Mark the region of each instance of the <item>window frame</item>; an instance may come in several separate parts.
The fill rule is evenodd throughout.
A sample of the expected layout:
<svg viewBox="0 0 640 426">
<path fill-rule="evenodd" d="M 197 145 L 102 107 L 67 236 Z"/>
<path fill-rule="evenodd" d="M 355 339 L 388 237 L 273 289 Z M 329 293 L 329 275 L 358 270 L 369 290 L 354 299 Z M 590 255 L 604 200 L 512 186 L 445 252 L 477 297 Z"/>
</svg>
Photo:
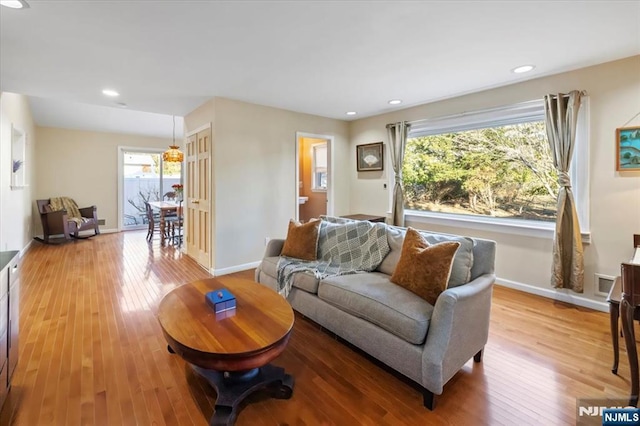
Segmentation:
<svg viewBox="0 0 640 426">
<path fill-rule="evenodd" d="M 526 122 L 545 120 L 544 100 L 535 100 L 517 104 L 416 121 L 410 123 L 408 139 L 417 137 L 468 130 L 493 127 Z M 555 222 L 522 219 L 496 218 L 488 216 L 446 213 L 405 209 L 405 220 L 409 222 L 468 228 L 496 232 L 553 239 L 555 235 Z M 583 242 L 590 243 L 589 202 L 589 96 L 582 96 L 576 134 L 576 142 L 570 169 L 570 176 Z M 390 173 L 389 180 L 390 188 L 395 182 L 394 175 Z M 391 190 L 389 196 L 389 206 L 393 205 Z"/>
</svg>

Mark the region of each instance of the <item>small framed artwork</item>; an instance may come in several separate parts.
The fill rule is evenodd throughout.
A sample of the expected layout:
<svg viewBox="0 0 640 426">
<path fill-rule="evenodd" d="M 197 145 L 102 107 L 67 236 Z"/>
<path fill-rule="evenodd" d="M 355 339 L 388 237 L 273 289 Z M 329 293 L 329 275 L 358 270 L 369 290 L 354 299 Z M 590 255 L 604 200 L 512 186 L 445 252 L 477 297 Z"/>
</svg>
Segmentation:
<svg viewBox="0 0 640 426">
<path fill-rule="evenodd" d="M 628 127 L 624 128 L 616 128 L 616 146 L 617 150 L 616 161 L 616 171 L 640 171 L 640 127 Z"/>
<path fill-rule="evenodd" d="M 383 142 L 360 145 L 356 146 L 357 171 L 378 171 L 383 170 Z"/>
</svg>

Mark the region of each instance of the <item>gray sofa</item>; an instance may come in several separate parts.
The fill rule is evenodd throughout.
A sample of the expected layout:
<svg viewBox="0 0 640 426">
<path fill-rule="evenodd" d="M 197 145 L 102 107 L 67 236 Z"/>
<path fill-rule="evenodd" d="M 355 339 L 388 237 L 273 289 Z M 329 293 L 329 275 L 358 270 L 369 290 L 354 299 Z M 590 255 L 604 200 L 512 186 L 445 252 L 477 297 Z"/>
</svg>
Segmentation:
<svg viewBox="0 0 640 426">
<path fill-rule="evenodd" d="M 452 240 L 462 243 L 455 255 L 448 287 L 438 298 L 434 306 L 407 290 L 389 281 L 399 259 L 406 229 L 385 225 L 390 251 L 376 270 L 372 272 L 327 277 L 319 280 L 314 274 L 306 272 L 296 273 L 288 299 L 294 309 L 420 385 L 423 391 L 424 405 L 430 409 L 434 409 L 435 395 L 442 394 L 444 386 L 472 356 L 477 363 L 481 361 L 482 351 L 487 341 L 493 282 L 496 242 L 483 239 L 432 233 L 421 231 L 430 243 Z M 263 259 L 255 273 L 256 281 L 277 290 L 277 263 L 285 240 L 274 239 L 269 242 Z"/>
</svg>

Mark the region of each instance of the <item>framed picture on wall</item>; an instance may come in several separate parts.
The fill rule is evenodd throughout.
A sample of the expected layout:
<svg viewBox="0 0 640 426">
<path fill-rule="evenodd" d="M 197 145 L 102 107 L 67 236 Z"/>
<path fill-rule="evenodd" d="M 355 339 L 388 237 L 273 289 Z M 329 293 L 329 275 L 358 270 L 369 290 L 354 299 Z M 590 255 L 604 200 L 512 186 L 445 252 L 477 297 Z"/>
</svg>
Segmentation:
<svg viewBox="0 0 640 426">
<path fill-rule="evenodd" d="M 356 146 L 357 171 L 378 171 L 383 170 L 383 142 L 360 145 Z"/>
<path fill-rule="evenodd" d="M 640 127 L 628 127 L 624 128 L 616 128 L 616 146 L 617 150 L 616 161 L 616 171 L 640 171 Z"/>
</svg>

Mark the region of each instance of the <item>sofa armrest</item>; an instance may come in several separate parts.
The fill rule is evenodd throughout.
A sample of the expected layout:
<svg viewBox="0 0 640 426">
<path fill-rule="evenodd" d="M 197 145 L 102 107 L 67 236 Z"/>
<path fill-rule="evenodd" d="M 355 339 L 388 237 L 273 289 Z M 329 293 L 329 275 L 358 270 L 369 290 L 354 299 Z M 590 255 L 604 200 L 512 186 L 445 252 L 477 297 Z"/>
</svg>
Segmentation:
<svg viewBox="0 0 640 426">
<path fill-rule="evenodd" d="M 48 221 L 51 217 L 51 221 L 52 220 L 60 221 L 67 216 L 67 211 L 65 210 L 59 210 L 55 211 L 52 211 L 40 212 L 41 215 L 47 218 Z"/>
<path fill-rule="evenodd" d="M 284 245 L 284 240 L 282 239 L 271 239 L 268 243 L 265 250 L 264 257 L 268 257 L 279 256 L 281 252 Z"/>
<path fill-rule="evenodd" d="M 495 274 L 484 274 L 467 284 L 445 290 L 438 298 L 434 307 L 422 357 L 422 383 L 425 388 L 436 394 L 441 394 L 445 383 L 471 358 L 484 348 L 488 338 L 489 324 L 493 285 L 495 281 Z"/>
<path fill-rule="evenodd" d="M 89 207 L 79 208 L 80 213 L 82 217 L 87 218 L 93 218 L 97 220 L 98 220 L 97 213 L 97 208 L 95 205 Z"/>
<path fill-rule="evenodd" d="M 49 235 L 61 233 L 68 234 L 68 215 L 66 210 L 59 210 L 57 211 L 46 211 L 40 213 L 42 223 L 43 231 L 45 235 Z"/>
</svg>

